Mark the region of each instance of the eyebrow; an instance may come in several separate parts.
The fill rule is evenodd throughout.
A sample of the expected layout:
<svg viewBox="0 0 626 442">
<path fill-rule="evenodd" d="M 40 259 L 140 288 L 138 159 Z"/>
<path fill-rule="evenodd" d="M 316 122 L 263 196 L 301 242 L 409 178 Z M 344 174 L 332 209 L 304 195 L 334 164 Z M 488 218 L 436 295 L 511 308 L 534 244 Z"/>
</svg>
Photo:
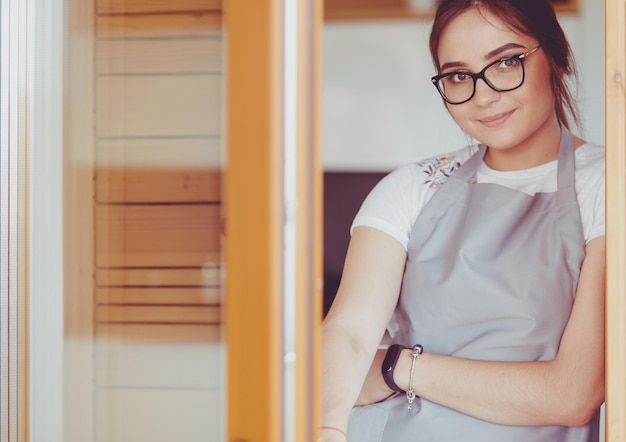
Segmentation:
<svg viewBox="0 0 626 442">
<path fill-rule="evenodd" d="M 524 49 L 524 46 L 516 43 L 508 43 L 501 46 L 487 53 L 484 57 L 485 61 L 493 58 L 508 50 L 513 49 L 517 49 L 519 48 Z M 454 68 L 463 67 L 467 65 L 462 62 L 449 62 L 442 65 L 440 69 L 441 72 L 447 69 Z"/>
</svg>

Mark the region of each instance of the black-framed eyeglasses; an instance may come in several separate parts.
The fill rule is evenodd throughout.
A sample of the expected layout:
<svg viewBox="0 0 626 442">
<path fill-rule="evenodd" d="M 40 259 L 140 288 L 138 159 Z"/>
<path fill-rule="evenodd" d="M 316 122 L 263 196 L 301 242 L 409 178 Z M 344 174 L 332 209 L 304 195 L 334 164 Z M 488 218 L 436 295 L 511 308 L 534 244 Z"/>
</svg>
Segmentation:
<svg viewBox="0 0 626 442">
<path fill-rule="evenodd" d="M 490 88 L 498 92 L 506 92 L 514 90 L 518 88 L 523 84 L 525 78 L 524 59 L 538 50 L 540 45 L 527 52 L 502 58 L 495 61 L 486 66 L 483 70 L 476 74 L 465 71 L 459 71 L 449 72 L 432 77 L 432 82 L 444 100 L 449 104 L 456 105 L 464 103 L 472 99 L 476 90 L 476 83 L 478 79 L 482 79 Z"/>
</svg>

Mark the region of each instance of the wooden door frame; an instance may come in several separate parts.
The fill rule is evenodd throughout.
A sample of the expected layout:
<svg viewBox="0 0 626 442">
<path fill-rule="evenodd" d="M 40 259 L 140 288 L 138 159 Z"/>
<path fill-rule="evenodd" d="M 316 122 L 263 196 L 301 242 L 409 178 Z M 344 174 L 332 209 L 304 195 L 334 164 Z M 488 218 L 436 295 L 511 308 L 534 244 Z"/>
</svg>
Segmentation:
<svg viewBox="0 0 626 442">
<path fill-rule="evenodd" d="M 317 125 L 319 62 L 319 44 L 321 36 L 321 2 L 312 0 L 259 0 L 254 2 L 226 1 L 224 5 L 227 41 L 227 151 L 225 207 L 226 299 L 226 328 L 228 364 L 228 440 L 245 441 L 314 440 L 317 424 L 318 336 L 321 319 L 321 246 L 321 188 L 322 176 L 319 155 Z"/>
<path fill-rule="evenodd" d="M 606 28 L 606 105 L 606 182 L 607 196 L 606 225 L 607 251 L 606 353 L 606 408 L 605 425 L 606 441 L 626 441 L 626 264 L 626 81 L 626 3 L 622 0 L 606 0 L 605 6 Z"/>
</svg>

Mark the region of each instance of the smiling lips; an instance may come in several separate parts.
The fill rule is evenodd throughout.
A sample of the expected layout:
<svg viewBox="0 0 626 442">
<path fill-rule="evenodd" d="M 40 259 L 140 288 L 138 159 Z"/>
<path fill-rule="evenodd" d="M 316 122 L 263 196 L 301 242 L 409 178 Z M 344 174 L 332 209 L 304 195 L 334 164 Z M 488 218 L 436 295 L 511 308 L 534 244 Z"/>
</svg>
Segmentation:
<svg viewBox="0 0 626 442">
<path fill-rule="evenodd" d="M 479 120 L 484 126 L 491 128 L 496 127 L 500 125 L 505 122 L 508 118 L 510 116 L 514 113 L 514 110 L 488 117 Z"/>
</svg>

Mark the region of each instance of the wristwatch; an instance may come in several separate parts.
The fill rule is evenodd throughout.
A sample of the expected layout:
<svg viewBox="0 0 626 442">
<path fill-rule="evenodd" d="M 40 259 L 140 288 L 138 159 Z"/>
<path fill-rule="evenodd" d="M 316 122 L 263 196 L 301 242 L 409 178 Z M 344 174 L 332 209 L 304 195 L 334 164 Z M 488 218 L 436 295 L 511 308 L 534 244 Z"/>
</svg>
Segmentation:
<svg viewBox="0 0 626 442">
<path fill-rule="evenodd" d="M 385 382 L 389 388 L 396 392 L 404 393 L 405 391 L 396 384 L 394 380 L 394 373 L 396 365 L 402 350 L 411 348 L 398 344 L 394 344 L 389 346 L 385 357 L 382 366 L 382 375 Z"/>
</svg>

